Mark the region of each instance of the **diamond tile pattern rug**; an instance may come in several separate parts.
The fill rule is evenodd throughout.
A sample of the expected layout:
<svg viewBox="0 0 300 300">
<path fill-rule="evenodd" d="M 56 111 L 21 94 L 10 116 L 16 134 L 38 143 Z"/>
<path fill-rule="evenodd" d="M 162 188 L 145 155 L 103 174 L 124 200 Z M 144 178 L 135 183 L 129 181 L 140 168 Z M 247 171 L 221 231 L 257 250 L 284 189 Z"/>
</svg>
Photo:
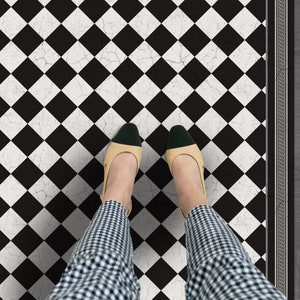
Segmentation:
<svg viewBox="0 0 300 300">
<path fill-rule="evenodd" d="M 99 205 L 103 179 L 103 158 L 110 140 L 125 122 L 133 122 L 138 126 L 143 143 L 143 159 L 136 181 L 133 197 L 133 210 L 130 217 L 135 259 L 135 270 L 142 286 L 141 299 L 184 299 L 184 283 L 187 277 L 184 223 L 177 207 L 178 202 L 173 181 L 166 162 L 165 149 L 168 131 L 174 124 L 181 124 L 190 132 L 202 151 L 205 163 L 205 183 L 210 204 L 225 219 L 238 237 L 258 268 L 265 272 L 265 241 L 266 229 L 265 200 L 265 135 L 266 129 L 265 100 L 265 1 L 259 0 L 152 0 L 129 1 L 101 0 L 0 0 L 0 114 L 1 141 L 0 190 L 0 297 L 4 299 L 43 299 L 58 281 L 75 246 Z"/>
</svg>

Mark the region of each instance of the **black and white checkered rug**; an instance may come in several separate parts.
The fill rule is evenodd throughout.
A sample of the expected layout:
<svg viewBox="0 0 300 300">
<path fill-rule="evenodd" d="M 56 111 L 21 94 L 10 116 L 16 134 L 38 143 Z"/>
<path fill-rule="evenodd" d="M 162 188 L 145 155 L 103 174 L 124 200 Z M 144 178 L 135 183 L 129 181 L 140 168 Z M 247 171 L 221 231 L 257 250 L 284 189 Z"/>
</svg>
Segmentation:
<svg viewBox="0 0 300 300">
<path fill-rule="evenodd" d="M 265 68 L 266 60 L 265 38 L 266 26 L 265 0 L 132 0 L 128 1 L 102 0 L 0 0 L 0 156 L 1 160 L 0 171 L 0 297 L 4 299 L 43 299 L 58 281 L 75 246 L 101 202 L 99 196 L 102 189 L 103 173 L 102 161 L 108 144 L 124 122 L 133 122 L 138 126 L 143 142 L 143 157 L 141 167 L 136 179 L 131 219 L 131 231 L 134 244 L 135 269 L 142 286 L 141 299 L 184 299 L 184 283 L 186 279 L 186 252 L 183 220 L 177 208 L 177 198 L 173 181 L 165 160 L 165 148 L 168 131 L 174 124 L 181 124 L 189 131 L 201 149 L 205 164 L 205 183 L 210 204 L 228 223 L 238 237 L 258 268 L 265 272 L 266 256 L 265 241 L 266 230 L 265 153 L 266 114 Z"/>
</svg>

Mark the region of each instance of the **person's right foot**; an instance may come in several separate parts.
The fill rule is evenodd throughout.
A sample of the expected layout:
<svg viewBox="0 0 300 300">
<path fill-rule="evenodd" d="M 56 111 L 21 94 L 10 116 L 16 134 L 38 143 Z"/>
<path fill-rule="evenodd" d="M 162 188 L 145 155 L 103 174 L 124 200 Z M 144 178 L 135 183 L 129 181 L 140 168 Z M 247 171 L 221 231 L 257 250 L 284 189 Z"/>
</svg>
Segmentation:
<svg viewBox="0 0 300 300">
<path fill-rule="evenodd" d="M 189 155 L 185 154 L 180 154 L 174 159 L 172 167 L 172 171 L 175 184 L 178 195 L 179 201 L 179 206 L 185 216 L 195 207 L 199 205 L 208 205 L 208 200 L 204 193 L 204 187 L 202 187 L 201 177 L 199 170 L 198 165 L 194 158 Z"/>
</svg>

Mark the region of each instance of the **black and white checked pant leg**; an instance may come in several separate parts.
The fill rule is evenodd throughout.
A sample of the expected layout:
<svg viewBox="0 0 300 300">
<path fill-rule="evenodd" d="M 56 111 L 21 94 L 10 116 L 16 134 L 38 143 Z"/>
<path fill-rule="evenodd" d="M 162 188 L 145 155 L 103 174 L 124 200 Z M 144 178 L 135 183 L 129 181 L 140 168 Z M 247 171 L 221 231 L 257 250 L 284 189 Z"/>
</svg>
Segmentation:
<svg viewBox="0 0 300 300">
<path fill-rule="evenodd" d="M 185 285 L 186 297 L 187 300 L 198 299 L 204 299 L 225 300 L 234 299 L 241 300 L 246 299 L 248 300 L 253 299 L 257 300 L 264 299 L 287 299 L 264 275 L 252 262 L 250 258 L 240 242 L 233 232 L 224 220 L 212 207 L 205 205 L 199 205 L 190 211 L 185 222 L 188 270 L 188 279 Z"/>
<path fill-rule="evenodd" d="M 121 203 L 111 200 L 103 203 L 93 217 L 89 225 L 81 238 L 75 247 L 67 266 L 62 275 L 58 283 L 47 297 L 46 300 L 69 299 L 82 299 L 89 300 L 93 299 L 110 300 L 119 300 L 128 299 L 132 300 L 139 299 L 140 291 L 140 285 L 134 272 L 133 257 L 133 249 L 132 240 L 130 234 L 130 226 L 125 209 Z"/>
</svg>

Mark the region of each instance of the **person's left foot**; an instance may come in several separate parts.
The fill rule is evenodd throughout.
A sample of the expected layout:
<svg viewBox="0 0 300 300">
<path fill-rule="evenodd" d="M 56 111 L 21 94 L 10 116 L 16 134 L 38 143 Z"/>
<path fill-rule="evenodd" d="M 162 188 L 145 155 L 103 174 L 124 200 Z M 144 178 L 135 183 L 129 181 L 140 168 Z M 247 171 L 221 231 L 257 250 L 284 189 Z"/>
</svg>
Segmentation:
<svg viewBox="0 0 300 300">
<path fill-rule="evenodd" d="M 117 155 L 113 160 L 110 166 L 109 172 L 107 180 L 106 189 L 103 199 L 103 203 L 108 200 L 114 200 L 118 202 L 122 203 L 127 212 L 129 210 L 133 189 L 136 173 L 137 166 L 137 162 L 135 157 L 132 153 L 124 152 Z"/>
</svg>

